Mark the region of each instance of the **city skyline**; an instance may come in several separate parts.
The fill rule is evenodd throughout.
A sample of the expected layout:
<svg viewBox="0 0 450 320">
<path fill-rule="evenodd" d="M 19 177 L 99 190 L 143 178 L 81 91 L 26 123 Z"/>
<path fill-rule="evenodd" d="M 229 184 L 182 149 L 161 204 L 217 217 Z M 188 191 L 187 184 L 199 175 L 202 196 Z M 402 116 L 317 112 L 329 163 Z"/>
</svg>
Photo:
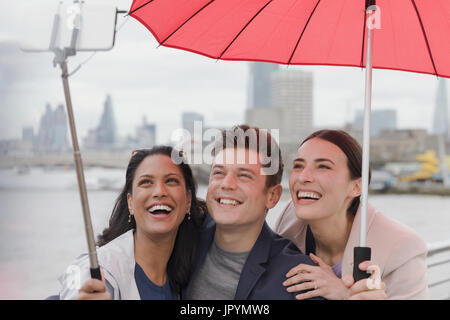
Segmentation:
<svg viewBox="0 0 450 320">
<path fill-rule="evenodd" d="M 103 113 L 93 121 L 97 121 L 98 125 L 90 128 L 86 136 L 79 137 L 82 147 L 87 147 L 89 148 L 101 146 L 108 147 L 108 145 L 91 141 L 91 146 L 87 145 L 90 139 L 96 139 L 97 130 L 109 131 L 108 136 L 114 135 L 118 132 L 114 118 L 114 108 L 112 102 L 111 94 L 106 94 L 106 99 L 103 104 Z M 378 110 L 372 110 L 372 131 L 371 137 L 379 136 L 378 135 L 382 129 L 397 129 L 397 111 L 394 109 L 382 109 Z M 193 128 L 190 122 L 199 121 L 203 122 L 203 127 L 207 126 L 203 114 L 190 111 L 184 111 L 180 113 L 179 121 L 180 125 L 175 130 L 183 128 L 193 133 Z M 448 104 L 446 98 L 445 83 L 441 80 L 437 89 L 435 100 L 436 104 L 433 113 L 435 122 L 441 112 L 445 118 L 445 106 L 447 106 L 447 115 L 448 113 Z M 40 116 L 40 122 L 30 126 L 24 126 L 22 129 L 22 135 L 21 140 L 26 141 L 26 135 L 33 134 L 36 132 L 35 138 L 40 138 L 42 141 L 42 122 L 45 117 L 49 117 L 48 115 L 51 105 L 46 102 L 45 109 Z M 151 135 L 151 145 L 165 143 L 170 141 L 162 142 L 156 140 L 157 125 L 153 123 L 147 124 L 147 117 L 143 114 L 140 119 L 143 119 L 143 126 L 136 125 L 133 129 L 137 136 L 142 127 L 151 126 Z M 291 81 L 297 77 L 303 78 L 308 74 L 298 70 L 290 75 L 288 70 L 275 68 L 270 71 L 275 73 L 273 79 L 285 77 L 284 74 L 288 77 L 283 81 Z M 121 143 L 116 144 L 126 146 L 128 138 L 129 143 L 139 147 L 133 139 L 138 141 L 130 134 L 109 138 Z M 362 110 L 356 110 L 353 119 L 349 119 L 348 123 L 352 123 L 352 126 L 357 129 L 362 129 Z M 59 111 L 60 116 L 66 117 L 65 112 L 65 106 L 59 103 L 57 108 L 53 112 Z M 278 86 L 277 90 L 286 92 L 292 84 L 286 83 L 287 87 L 283 89 L 283 85 L 276 82 L 272 84 Z M 431 130 L 426 130 L 431 134 L 435 133 L 436 128 L 432 126 Z M 60 139 L 68 139 L 69 132 L 66 124 L 65 130 L 67 131 L 66 137 Z M 274 100 L 280 99 L 279 93 L 277 93 Z M 258 107 L 252 107 L 254 109 L 265 110 Z M 112 147 L 115 141 L 109 141 Z M 112 125 L 115 128 L 105 128 Z M 273 126 L 266 125 L 268 128 Z M 34 149 L 39 150 L 39 147 Z M 447 125 L 449 127 L 450 121 Z"/>
<path fill-rule="evenodd" d="M 124 136 L 131 134 L 141 121 L 142 116 L 146 116 L 149 121 L 158 125 L 158 143 L 165 143 L 170 139 L 172 132 L 181 127 L 180 120 L 182 112 L 194 112 L 203 114 L 206 123 L 210 126 L 226 127 L 243 122 L 247 101 L 249 66 L 247 62 L 217 61 L 179 50 L 162 47 L 156 49 L 158 43 L 143 26 L 130 17 L 123 26 L 124 17 L 119 15 L 118 27 L 122 26 L 116 37 L 115 48 L 107 52 L 99 52 L 69 79 L 71 88 L 77 129 L 80 137 L 86 136 L 89 130 L 95 127 L 102 112 L 101 106 L 108 91 L 114 97 L 119 135 Z M 20 138 L 24 127 L 37 125 L 44 103 L 58 104 L 64 101 L 59 69 L 52 67 L 53 55 L 49 53 L 33 54 L 20 52 L 11 42 L 16 40 L 13 32 L 18 10 L 9 3 L 2 0 L 8 14 L 1 13 L 0 25 L 0 139 Z M 398 128 L 424 128 L 431 131 L 437 84 L 436 77 L 406 72 L 383 70 L 374 70 L 373 95 L 373 110 L 391 108 L 397 110 Z M 313 127 L 341 127 L 352 120 L 357 111 L 363 107 L 364 97 L 364 70 L 346 67 L 280 66 L 280 69 L 296 69 L 312 72 L 314 77 L 313 107 L 314 119 Z M 69 60 L 69 69 L 73 70 L 81 63 L 90 57 L 90 53 L 80 53 Z M 127 10 L 131 1 L 117 0 L 109 2 L 116 4 L 121 9 Z M 447 89 L 450 81 L 445 80 Z"/>
</svg>

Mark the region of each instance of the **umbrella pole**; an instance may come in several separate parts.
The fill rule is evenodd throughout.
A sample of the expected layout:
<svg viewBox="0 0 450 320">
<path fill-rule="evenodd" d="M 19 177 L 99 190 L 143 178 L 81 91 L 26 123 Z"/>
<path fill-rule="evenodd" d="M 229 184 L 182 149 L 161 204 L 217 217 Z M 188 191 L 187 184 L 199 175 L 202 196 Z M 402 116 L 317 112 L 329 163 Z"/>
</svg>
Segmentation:
<svg viewBox="0 0 450 320">
<path fill-rule="evenodd" d="M 61 76 L 63 84 L 64 91 L 71 134 L 74 153 L 74 157 L 78 183 L 82 206 L 83 215 L 86 234 L 88 245 L 88 251 L 90 262 L 90 267 L 91 277 L 97 279 L 101 280 L 101 275 L 97 257 L 93 230 L 88 201 L 87 192 L 81 156 L 77 136 L 73 112 L 68 79 L 68 73 L 67 62 L 65 57 L 58 62 L 60 65 L 62 72 Z"/>
<path fill-rule="evenodd" d="M 361 203 L 360 220 L 360 246 L 354 248 L 354 263 L 353 276 L 356 281 L 369 277 L 369 274 L 359 269 L 359 264 L 364 261 L 371 259 L 371 248 L 366 247 L 367 225 L 368 197 L 370 148 L 370 120 L 371 110 L 372 88 L 372 65 L 373 43 L 373 27 L 367 25 L 366 69 L 365 84 L 365 99 L 364 114 L 363 137 L 362 173 L 362 179 L 360 203 Z M 366 9 L 369 19 L 375 11 L 374 7 L 370 7 Z"/>
</svg>

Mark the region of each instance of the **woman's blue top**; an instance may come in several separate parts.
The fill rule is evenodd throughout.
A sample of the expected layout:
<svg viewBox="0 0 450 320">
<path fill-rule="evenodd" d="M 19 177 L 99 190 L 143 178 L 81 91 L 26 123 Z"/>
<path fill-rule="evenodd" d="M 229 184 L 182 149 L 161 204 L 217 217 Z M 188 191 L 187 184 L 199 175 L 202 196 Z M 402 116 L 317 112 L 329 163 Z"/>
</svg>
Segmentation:
<svg viewBox="0 0 450 320">
<path fill-rule="evenodd" d="M 146 275 L 142 268 L 136 263 L 135 268 L 135 279 L 140 296 L 142 300 L 177 300 L 178 298 L 177 294 L 171 287 L 168 280 L 166 282 L 163 286 L 159 286 L 153 283 Z"/>
</svg>

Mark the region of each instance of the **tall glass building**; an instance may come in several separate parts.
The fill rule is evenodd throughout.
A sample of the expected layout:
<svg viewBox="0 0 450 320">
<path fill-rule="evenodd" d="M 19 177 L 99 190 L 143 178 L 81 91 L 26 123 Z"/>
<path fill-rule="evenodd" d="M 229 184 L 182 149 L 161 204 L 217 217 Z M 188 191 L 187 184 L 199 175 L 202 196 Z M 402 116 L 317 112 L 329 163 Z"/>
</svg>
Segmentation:
<svg viewBox="0 0 450 320">
<path fill-rule="evenodd" d="M 435 104 L 433 123 L 432 132 L 434 134 L 444 134 L 447 140 L 450 140 L 450 136 L 449 113 L 448 109 L 447 88 L 447 83 L 445 79 L 441 78 L 440 77 L 439 81 Z"/>
<path fill-rule="evenodd" d="M 250 62 L 250 74 L 248 88 L 248 102 L 247 109 L 258 108 L 267 108 L 272 106 L 271 102 L 272 102 L 271 94 L 272 90 L 271 85 L 271 74 L 279 69 L 277 64 L 261 62 Z"/>
</svg>

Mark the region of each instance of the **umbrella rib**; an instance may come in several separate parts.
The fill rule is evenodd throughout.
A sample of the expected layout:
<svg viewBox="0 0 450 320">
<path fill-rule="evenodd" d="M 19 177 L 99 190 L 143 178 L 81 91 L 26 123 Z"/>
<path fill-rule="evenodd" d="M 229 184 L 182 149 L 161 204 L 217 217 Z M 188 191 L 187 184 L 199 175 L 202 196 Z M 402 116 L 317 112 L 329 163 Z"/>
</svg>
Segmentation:
<svg viewBox="0 0 450 320">
<path fill-rule="evenodd" d="M 150 3 L 154 1 L 155 0 L 149 0 L 149 1 L 135 9 L 127 14 L 126 16 L 128 16 L 140 9 Z"/>
<path fill-rule="evenodd" d="M 437 72 L 437 71 L 433 57 L 429 43 L 427 37 L 423 23 L 419 13 L 418 9 L 416 5 L 415 0 L 411 0 L 412 3 L 414 7 L 423 33 L 427 47 L 428 51 L 433 67 L 436 76 L 439 76 Z"/>
<path fill-rule="evenodd" d="M 189 21 L 201 11 L 211 4 L 211 3 L 215 1 L 216 0 L 211 0 L 201 8 L 185 21 L 176 29 L 168 36 L 162 41 L 161 42 L 158 47 L 162 45 L 175 33 L 180 29 Z"/>
<path fill-rule="evenodd" d="M 289 59 L 287 64 L 290 65 L 291 63 L 291 61 L 295 53 L 305 31 L 317 7 L 320 2 L 320 0 L 318 0 L 307 21 L 296 44 L 296 45 Z"/>
<path fill-rule="evenodd" d="M 254 19 L 270 4 L 273 0 L 271 0 L 265 4 L 247 23 L 239 32 L 234 38 L 223 51 L 217 59 L 219 60 L 225 53 L 229 48 L 241 34 Z"/>
<path fill-rule="evenodd" d="M 361 57 L 360 67 L 363 68 L 364 57 L 365 45 L 365 39 L 366 23 L 366 19 L 367 15 L 365 9 L 364 11 L 364 20 L 363 27 L 362 40 Z"/>
</svg>

